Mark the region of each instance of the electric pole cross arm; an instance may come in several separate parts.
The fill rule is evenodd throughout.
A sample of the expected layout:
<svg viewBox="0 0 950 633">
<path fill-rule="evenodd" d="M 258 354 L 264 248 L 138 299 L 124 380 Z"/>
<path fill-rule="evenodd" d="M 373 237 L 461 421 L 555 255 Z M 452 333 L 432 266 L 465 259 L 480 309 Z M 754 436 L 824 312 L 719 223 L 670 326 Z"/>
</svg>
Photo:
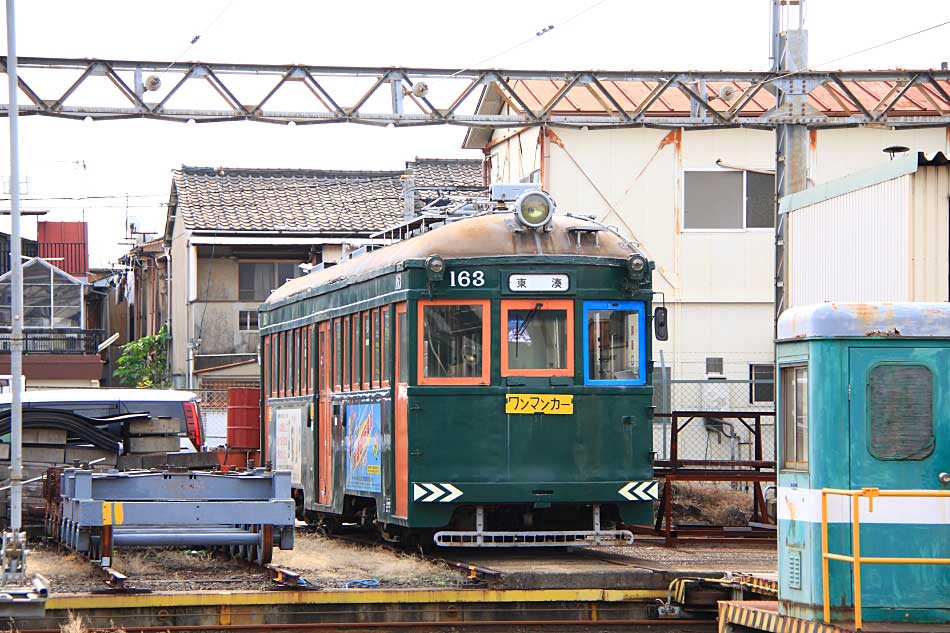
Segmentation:
<svg viewBox="0 0 950 633">
<path fill-rule="evenodd" d="M 638 127 L 703 129 L 746 127 L 772 130 L 784 125 L 802 125 L 814 129 L 871 125 L 894 128 L 950 127 L 950 70 L 813 71 L 714 71 L 553 71 L 497 69 L 493 70 L 171 62 L 23 57 L 18 59 L 19 114 L 98 120 L 140 118 L 184 122 L 221 122 L 242 120 L 282 124 L 356 123 L 383 126 L 449 125 L 508 128 L 543 125 L 595 129 Z M 803 98 L 796 100 L 781 97 L 791 88 Z M 9 116 L 10 104 L 1 104 L 0 116 Z M 8 57 L 0 57 L 0 70 L 7 71 Z"/>
</svg>

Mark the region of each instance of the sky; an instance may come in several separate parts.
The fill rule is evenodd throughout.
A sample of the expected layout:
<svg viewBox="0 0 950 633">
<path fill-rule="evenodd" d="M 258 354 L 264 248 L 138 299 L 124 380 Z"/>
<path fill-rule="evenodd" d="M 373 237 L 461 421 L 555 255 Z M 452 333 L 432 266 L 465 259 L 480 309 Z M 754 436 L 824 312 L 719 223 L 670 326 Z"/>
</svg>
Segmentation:
<svg viewBox="0 0 950 633">
<path fill-rule="evenodd" d="M 20 56 L 327 65 L 419 66 L 453 68 L 760 70 L 769 67 L 769 0 L 668 0 L 662 3 L 637 0 L 481 0 L 477 3 L 417 0 L 398 3 L 367 0 L 358 3 L 228 0 L 166 0 L 162 2 L 18 0 L 16 10 L 17 48 Z M 461 149 L 464 128 L 379 129 L 349 124 L 292 127 L 243 122 L 199 125 L 150 121 L 99 122 L 20 117 L 20 150 L 23 208 L 49 210 L 46 220 L 86 220 L 90 225 L 92 266 L 108 266 L 127 250 L 126 217 L 132 218 L 140 229 L 162 232 L 173 169 L 184 165 L 240 167 L 395 170 L 416 157 L 480 157 L 480 152 Z M 811 66 L 821 68 L 937 68 L 950 58 L 946 45 L 950 24 L 861 54 L 851 54 L 950 20 L 950 4 L 930 0 L 808 0 L 805 16 Z M 8 197 L 9 151 L 0 156 L 1 197 Z M 1 119 L 0 146 L 9 147 L 9 123 Z M 35 218 L 25 218 L 24 235 L 35 236 Z M 23 70 L 23 79 L 43 84 L 36 71 Z M 0 100 L 8 101 L 4 77 Z M 536 33 L 552 24 L 555 28 L 538 37 Z M 8 221 L 0 220 L 0 230 L 8 230 Z"/>
</svg>

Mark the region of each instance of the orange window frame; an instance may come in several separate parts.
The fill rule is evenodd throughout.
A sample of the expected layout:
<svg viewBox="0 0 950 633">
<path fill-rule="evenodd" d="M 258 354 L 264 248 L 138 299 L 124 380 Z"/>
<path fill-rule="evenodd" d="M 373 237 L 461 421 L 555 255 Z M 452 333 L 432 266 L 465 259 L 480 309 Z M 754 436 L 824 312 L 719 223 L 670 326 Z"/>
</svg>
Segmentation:
<svg viewBox="0 0 950 633">
<path fill-rule="evenodd" d="M 269 396 L 271 387 L 272 379 L 271 380 L 272 361 L 270 357 L 270 336 L 264 335 L 262 338 L 263 387 L 262 392 L 265 396 Z"/>
<path fill-rule="evenodd" d="M 390 387 L 391 381 L 387 370 L 390 369 L 388 365 L 387 360 L 393 352 L 392 319 L 392 308 L 388 305 L 380 308 L 380 320 L 381 352 L 380 356 L 381 366 L 381 387 Z"/>
<path fill-rule="evenodd" d="M 574 301 L 569 299 L 555 299 L 551 300 L 531 299 L 511 299 L 501 301 L 500 319 L 501 323 L 501 336 L 500 340 L 501 356 L 501 373 L 502 377 L 513 376 L 545 377 L 564 376 L 574 376 Z M 542 304 L 540 311 L 549 310 L 564 310 L 566 314 L 565 332 L 566 344 L 566 368 L 550 369 L 509 369 L 508 344 L 508 314 L 510 310 L 530 310 L 538 304 Z"/>
<path fill-rule="evenodd" d="M 490 385 L 491 336 L 490 331 L 491 312 L 490 299 L 481 300 L 436 299 L 438 300 L 418 300 L 417 347 L 417 379 L 419 385 Z M 425 377 L 424 348 L 424 342 L 425 308 L 435 306 L 480 306 L 482 310 L 482 347 L 481 351 L 482 369 L 480 376 L 466 377 Z"/>
<path fill-rule="evenodd" d="M 372 381 L 372 320 L 370 311 L 365 311 L 361 313 L 362 322 L 361 335 L 362 371 L 362 384 L 364 389 L 370 389 Z"/>
<path fill-rule="evenodd" d="M 351 343 L 350 338 L 350 320 L 349 316 L 342 317 L 343 325 L 343 381 L 342 390 L 346 391 L 350 390 L 349 360 Z"/>
<path fill-rule="evenodd" d="M 371 310 L 371 316 L 370 320 L 371 328 L 371 337 L 370 352 L 372 357 L 371 384 L 372 388 L 380 388 L 381 370 L 381 359 L 383 342 L 381 338 L 380 316 L 381 312 L 379 308 Z"/>
<path fill-rule="evenodd" d="M 343 358 L 342 349 L 342 324 L 340 318 L 332 319 L 332 330 L 331 334 L 332 342 L 332 357 L 333 369 L 331 377 L 331 387 L 330 391 L 338 392 L 342 391 L 342 378 L 343 374 L 342 367 Z"/>
</svg>

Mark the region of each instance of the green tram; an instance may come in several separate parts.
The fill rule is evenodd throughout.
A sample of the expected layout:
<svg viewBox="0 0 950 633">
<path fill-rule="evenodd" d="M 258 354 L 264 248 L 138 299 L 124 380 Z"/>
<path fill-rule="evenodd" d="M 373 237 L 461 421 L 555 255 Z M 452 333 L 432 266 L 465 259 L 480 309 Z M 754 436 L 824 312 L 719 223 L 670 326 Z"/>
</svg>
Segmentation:
<svg viewBox="0 0 950 633">
<path fill-rule="evenodd" d="M 615 544 L 633 541 L 629 525 L 650 523 L 658 488 L 653 475 L 651 355 L 650 325 L 665 340 L 666 309 L 652 311 L 651 264 L 641 251 L 610 228 L 583 216 L 555 215 L 553 200 L 535 188 L 509 185 L 496 190 L 495 202 L 461 218 L 448 217 L 435 229 L 285 283 L 260 307 L 264 454 L 278 468 L 291 470 L 298 497 L 298 515 L 332 528 L 351 523 L 378 528 L 384 538 L 410 545 L 487 546 Z"/>
</svg>

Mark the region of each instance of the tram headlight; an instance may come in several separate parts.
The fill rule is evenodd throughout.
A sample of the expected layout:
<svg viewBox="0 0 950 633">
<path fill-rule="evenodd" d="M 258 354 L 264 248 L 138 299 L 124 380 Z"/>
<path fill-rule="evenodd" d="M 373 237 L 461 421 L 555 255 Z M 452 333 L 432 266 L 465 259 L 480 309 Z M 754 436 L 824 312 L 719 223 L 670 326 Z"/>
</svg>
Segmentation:
<svg viewBox="0 0 950 633">
<path fill-rule="evenodd" d="M 446 266 L 445 261 L 440 255 L 430 255 L 425 261 L 425 267 L 428 279 L 433 282 L 437 282 L 443 279 Z"/>
<path fill-rule="evenodd" d="M 627 274 L 629 279 L 636 281 L 640 281 L 644 279 L 649 266 L 649 264 L 645 257 L 639 254 L 632 254 L 627 260 Z"/>
<path fill-rule="evenodd" d="M 553 218 L 556 205 L 553 200 L 547 193 L 540 191 L 530 191 L 521 194 L 517 199 L 514 206 L 516 218 L 523 225 L 529 228 L 540 228 L 548 225 Z"/>
</svg>

